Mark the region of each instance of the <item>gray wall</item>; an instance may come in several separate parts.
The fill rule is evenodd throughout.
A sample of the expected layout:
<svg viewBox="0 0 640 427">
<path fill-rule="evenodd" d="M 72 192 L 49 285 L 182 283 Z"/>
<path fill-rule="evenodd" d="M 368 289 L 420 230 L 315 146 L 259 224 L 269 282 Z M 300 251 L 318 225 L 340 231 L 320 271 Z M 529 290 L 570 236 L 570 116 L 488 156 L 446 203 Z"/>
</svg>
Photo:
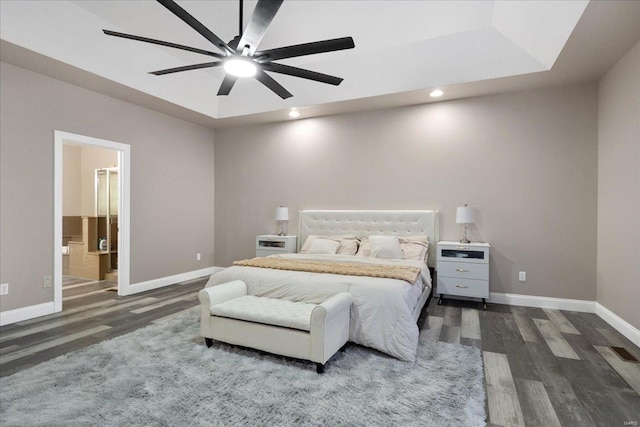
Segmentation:
<svg viewBox="0 0 640 427">
<path fill-rule="evenodd" d="M 216 131 L 215 156 L 215 264 L 223 267 L 235 260 L 254 256 L 255 235 L 275 231 L 274 210 L 280 203 L 290 208 L 289 234 L 297 231 L 297 211 L 301 209 L 435 209 L 441 212 L 441 239 L 460 239 L 460 228 L 455 223 L 455 208 L 466 202 L 477 208 L 478 222 L 471 229 L 472 240 L 490 242 L 492 246 L 490 291 L 564 298 L 596 300 L 597 90 L 596 84 L 575 86 L 476 98 L 379 111 L 319 118 Z M 517 282 L 519 270 L 528 271 L 527 283 Z"/>
<path fill-rule="evenodd" d="M 81 215 L 82 197 L 82 180 L 81 176 L 82 158 L 82 147 L 77 145 L 63 144 L 63 216 L 77 216 Z"/>
<path fill-rule="evenodd" d="M 640 329 L 640 42 L 604 76 L 599 85 L 598 185 L 597 301 L 635 327 Z"/>
<path fill-rule="evenodd" d="M 0 282 L 10 284 L 10 293 L 0 299 L 0 311 L 53 301 L 53 289 L 42 289 L 42 276 L 53 274 L 53 167 L 54 129 L 131 144 L 131 284 L 213 266 L 214 156 L 212 130 L 93 92 L 4 63 L 0 63 L 0 122 L 0 179 Z M 202 252 L 202 261 L 196 261 L 195 252 Z"/>
</svg>

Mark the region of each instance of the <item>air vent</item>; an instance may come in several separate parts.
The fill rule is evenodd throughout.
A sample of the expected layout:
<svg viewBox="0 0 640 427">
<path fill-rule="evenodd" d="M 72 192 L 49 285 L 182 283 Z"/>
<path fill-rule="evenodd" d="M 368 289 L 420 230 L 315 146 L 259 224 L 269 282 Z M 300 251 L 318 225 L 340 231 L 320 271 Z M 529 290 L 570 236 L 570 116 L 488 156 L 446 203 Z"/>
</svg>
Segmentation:
<svg viewBox="0 0 640 427">
<path fill-rule="evenodd" d="M 633 362 L 638 362 L 638 360 L 624 348 L 622 347 L 611 346 L 610 348 L 622 358 L 623 360 Z"/>
</svg>

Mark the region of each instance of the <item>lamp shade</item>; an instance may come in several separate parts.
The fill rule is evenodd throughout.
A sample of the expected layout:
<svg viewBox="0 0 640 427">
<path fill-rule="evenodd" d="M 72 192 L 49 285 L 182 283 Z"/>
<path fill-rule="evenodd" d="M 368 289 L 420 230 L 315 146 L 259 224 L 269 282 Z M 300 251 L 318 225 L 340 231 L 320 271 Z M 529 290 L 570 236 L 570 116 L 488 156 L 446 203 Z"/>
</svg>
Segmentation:
<svg viewBox="0 0 640 427">
<path fill-rule="evenodd" d="M 274 218 L 278 221 L 288 221 L 289 219 L 288 209 L 289 208 L 280 206 L 276 210 L 276 218 Z"/>
<path fill-rule="evenodd" d="M 462 206 L 464 207 L 457 207 L 456 218 L 456 223 L 461 224 L 471 224 L 475 223 L 475 212 L 474 207 Z"/>
</svg>

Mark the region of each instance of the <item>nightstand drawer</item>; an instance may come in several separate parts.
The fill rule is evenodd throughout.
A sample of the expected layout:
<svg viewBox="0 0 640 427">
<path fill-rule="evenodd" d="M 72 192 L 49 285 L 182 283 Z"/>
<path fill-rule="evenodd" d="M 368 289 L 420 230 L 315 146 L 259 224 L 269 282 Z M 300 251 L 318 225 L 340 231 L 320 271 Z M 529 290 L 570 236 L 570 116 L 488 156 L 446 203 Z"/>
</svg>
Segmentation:
<svg viewBox="0 0 640 427">
<path fill-rule="evenodd" d="M 437 291 L 439 294 L 463 296 L 481 298 L 489 298 L 489 288 L 487 280 L 462 279 L 456 278 L 438 276 L 438 282 Z"/>
<path fill-rule="evenodd" d="M 448 262 L 440 260 L 437 265 L 438 277 L 446 277 L 470 279 L 487 280 L 489 276 L 489 264 L 472 263 L 462 262 Z"/>
<path fill-rule="evenodd" d="M 472 263 L 489 263 L 489 247 L 478 246 L 461 244 L 449 245 L 438 244 L 438 250 L 437 257 L 438 261 L 462 261 Z"/>
<path fill-rule="evenodd" d="M 297 239 L 296 236 L 261 235 L 256 237 L 256 257 L 265 257 L 270 255 L 288 253 L 296 253 L 296 243 Z"/>
<path fill-rule="evenodd" d="M 256 257 L 266 257 L 272 255 L 287 253 L 281 250 L 265 250 L 257 249 L 256 252 Z"/>
</svg>

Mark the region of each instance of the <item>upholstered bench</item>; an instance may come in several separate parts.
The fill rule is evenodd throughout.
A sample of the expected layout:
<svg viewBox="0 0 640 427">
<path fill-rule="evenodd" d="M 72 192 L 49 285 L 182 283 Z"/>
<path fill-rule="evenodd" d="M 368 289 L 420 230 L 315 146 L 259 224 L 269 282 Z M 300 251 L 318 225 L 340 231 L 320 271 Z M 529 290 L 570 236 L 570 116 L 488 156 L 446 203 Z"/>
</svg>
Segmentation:
<svg viewBox="0 0 640 427">
<path fill-rule="evenodd" d="M 309 360 L 316 363 L 318 373 L 323 373 L 326 362 L 340 349 L 345 345 L 349 338 L 351 295 L 344 292 L 332 296 L 320 304 L 297 302 L 248 295 L 246 283 L 238 280 L 206 288 L 198 292 L 201 305 L 201 317 L 200 332 L 209 348 L 213 344 L 213 339 L 227 343 L 256 349 L 280 355 L 301 359 Z"/>
</svg>

